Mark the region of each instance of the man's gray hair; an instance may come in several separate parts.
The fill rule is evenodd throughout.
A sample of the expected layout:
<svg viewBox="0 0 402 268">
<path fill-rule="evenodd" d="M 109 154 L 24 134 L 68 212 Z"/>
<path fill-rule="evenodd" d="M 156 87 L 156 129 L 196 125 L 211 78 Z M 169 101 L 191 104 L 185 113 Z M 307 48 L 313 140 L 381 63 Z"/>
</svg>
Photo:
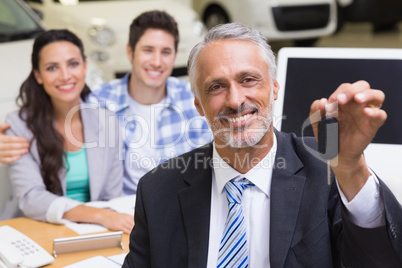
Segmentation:
<svg viewBox="0 0 402 268">
<path fill-rule="evenodd" d="M 203 41 L 197 44 L 190 53 L 188 63 L 188 72 L 191 85 L 191 90 L 196 97 L 199 97 L 199 92 L 196 83 L 198 75 L 197 65 L 199 53 L 208 45 L 214 42 L 222 40 L 241 40 L 253 42 L 258 46 L 262 59 L 267 63 L 272 84 L 275 80 L 277 67 L 276 66 L 274 54 L 264 35 L 259 31 L 239 23 L 228 23 L 215 26 L 215 27 L 208 31 Z"/>
</svg>

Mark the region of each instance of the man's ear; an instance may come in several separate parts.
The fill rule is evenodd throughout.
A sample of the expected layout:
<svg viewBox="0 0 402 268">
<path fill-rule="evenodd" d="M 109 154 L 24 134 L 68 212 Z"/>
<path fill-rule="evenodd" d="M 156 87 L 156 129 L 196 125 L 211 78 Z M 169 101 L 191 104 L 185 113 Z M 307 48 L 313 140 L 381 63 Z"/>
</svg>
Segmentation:
<svg viewBox="0 0 402 268">
<path fill-rule="evenodd" d="M 194 104 L 197 110 L 201 116 L 204 116 L 205 115 L 200 102 L 197 97 L 195 97 L 194 102 Z"/>
<path fill-rule="evenodd" d="M 273 84 L 273 90 L 274 96 L 274 100 L 277 100 L 278 96 L 278 93 L 280 88 L 279 84 L 275 78 L 275 80 Z"/>
<path fill-rule="evenodd" d="M 133 50 L 132 50 L 130 45 L 129 42 L 126 46 L 126 50 L 127 58 L 128 58 L 130 62 L 132 62 L 133 56 Z"/>
<path fill-rule="evenodd" d="M 38 84 L 42 85 L 43 84 L 43 80 L 41 78 L 40 74 L 37 70 L 33 70 L 33 73 L 36 80 Z"/>
</svg>

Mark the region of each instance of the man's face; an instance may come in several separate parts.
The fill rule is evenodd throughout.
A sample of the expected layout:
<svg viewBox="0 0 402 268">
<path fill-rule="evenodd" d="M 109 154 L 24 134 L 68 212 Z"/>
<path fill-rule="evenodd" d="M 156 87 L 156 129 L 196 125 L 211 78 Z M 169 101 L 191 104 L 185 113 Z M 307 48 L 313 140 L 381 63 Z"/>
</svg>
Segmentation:
<svg viewBox="0 0 402 268">
<path fill-rule="evenodd" d="M 134 52 L 133 52 L 128 44 L 127 49 L 127 53 L 132 65 L 132 72 L 131 79 L 134 80 L 138 87 L 143 87 L 161 90 L 165 90 L 166 80 L 172 72 L 174 65 L 176 54 L 174 43 L 174 37 L 168 32 L 158 29 L 147 29 L 137 43 Z"/>
<path fill-rule="evenodd" d="M 195 99 L 195 104 L 200 114 L 206 117 L 214 134 L 215 142 L 218 146 L 229 146 L 235 148 L 242 148 L 252 146 L 264 141 L 263 139 L 272 123 L 272 106 L 277 97 L 279 86 L 276 80 L 272 85 L 267 64 L 261 58 L 258 47 L 252 42 L 236 40 L 224 40 L 210 44 L 199 53 L 197 69 L 199 73 L 196 81 L 199 93 L 199 97 Z"/>
</svg>

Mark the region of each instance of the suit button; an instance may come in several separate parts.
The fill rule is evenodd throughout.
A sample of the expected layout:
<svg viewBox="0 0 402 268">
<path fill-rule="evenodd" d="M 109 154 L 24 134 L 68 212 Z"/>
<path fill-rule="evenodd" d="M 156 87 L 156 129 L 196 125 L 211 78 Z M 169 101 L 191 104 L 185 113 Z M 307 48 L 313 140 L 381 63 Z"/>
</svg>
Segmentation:
<svg viewBox="0 0 402 268">
<path fill-rule="evenodd" d="M 393 224 L 390 225 L 391 234 L 394 240 L 395 239 L 397 238 L 397 234 L 395 228 Z"/>
</svg>

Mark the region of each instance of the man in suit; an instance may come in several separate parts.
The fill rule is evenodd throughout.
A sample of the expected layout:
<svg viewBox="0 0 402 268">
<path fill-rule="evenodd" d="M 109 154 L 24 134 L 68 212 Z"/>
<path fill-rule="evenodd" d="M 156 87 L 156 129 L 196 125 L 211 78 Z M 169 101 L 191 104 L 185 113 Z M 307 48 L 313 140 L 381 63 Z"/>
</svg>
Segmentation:
<svg viewBox="0 0 402 268">
<path fill-rule="evenodd" d="M 278 97 L 279 86 L 275 78 L 276 73 L 275 58 L 263 35 L 255 30 L 236 23 L 220 25 L 209 32 L 202 43 L 198 44 L 191 52 L 188 67 L 197 110 L 206 118 L 214 134 L 213 142 L 162 164 L 141 178 L 138 188 L 135 215 L 135 226 L 130 236 L 130 251 L 122 267 L 325 267 L 402 267 L 402 244 L 401 235 L 402 208 L 389 190 L 366 165 L 363 152 L 386 119 L 386 112 L 380 109 L 385 97 L 381 90 L 372 90 L 366 81 L 341 85 L 329 98 L 315 101 L 310 107 L 310 116 L 324 116 L 325 110 L 338 118 L 340 143 L 338 156 L 330 162 L 332 171 L 331 184 L 327 182 L 327 164 L 310 152 L 317 145 L 314 138 L 301 138 L 275 130 L 272 124 L 274 102 Z M 312 126 L 317 137 L 317 122 Z"/>
</svg>

